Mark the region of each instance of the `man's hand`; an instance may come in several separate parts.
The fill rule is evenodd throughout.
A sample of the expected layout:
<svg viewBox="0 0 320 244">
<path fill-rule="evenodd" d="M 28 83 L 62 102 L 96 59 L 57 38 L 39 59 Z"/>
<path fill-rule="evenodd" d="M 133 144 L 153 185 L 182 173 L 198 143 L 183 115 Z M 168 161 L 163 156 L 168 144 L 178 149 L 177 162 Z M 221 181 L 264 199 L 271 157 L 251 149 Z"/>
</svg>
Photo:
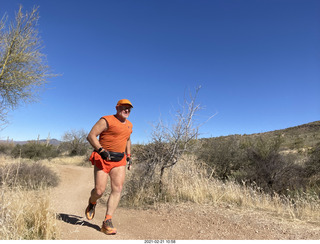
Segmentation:
<svg viewBox="0 0 320 244">
<path fill-rule="evenodd" d="M 126 157 L 128 158 L 126 159 L 128 164 L 128 170 L 131 170 L 132 162 L 131 155 Z"/>
<path fill-rule="evenodd" d="M 108 151 L 102 150 L 104 151 L 102 151 L 99 153 L 101 157 L 103 160 L 107 160 L 110 161 L 111 159 L 110 155 Z"/>
</svg>

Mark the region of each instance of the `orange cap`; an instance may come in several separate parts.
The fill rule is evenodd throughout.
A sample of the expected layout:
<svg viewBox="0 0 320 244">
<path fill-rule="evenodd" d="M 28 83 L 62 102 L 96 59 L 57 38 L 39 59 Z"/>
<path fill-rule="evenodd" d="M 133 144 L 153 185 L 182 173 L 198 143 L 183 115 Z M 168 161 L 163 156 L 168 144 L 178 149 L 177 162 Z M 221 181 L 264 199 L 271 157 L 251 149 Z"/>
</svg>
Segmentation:
<svg viewBox="0 0 320 244">
<path fill-rule="evenodd" d="M 133 109 L 133 106 L 129 100 L 127 99 L 122 99 L 118 101 L 117 106 L 122 105 L 130 105 Z"/>
</svg>

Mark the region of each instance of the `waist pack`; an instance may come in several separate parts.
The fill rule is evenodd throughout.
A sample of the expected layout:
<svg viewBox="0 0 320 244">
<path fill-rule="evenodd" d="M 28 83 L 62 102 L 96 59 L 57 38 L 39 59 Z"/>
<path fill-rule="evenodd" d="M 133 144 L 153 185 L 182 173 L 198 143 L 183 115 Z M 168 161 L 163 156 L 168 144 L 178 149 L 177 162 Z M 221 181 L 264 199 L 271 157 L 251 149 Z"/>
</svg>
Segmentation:
<svg viewBox="0 0 320 244">
<path fill-rule="evenodd" d="M 106 151 L 109 153 L 111 160 L 111 161 L 116 162 L 118 162 L 122 160 L 124 156 L 124 153 L 120 153 L 116 152 Z M 94 151 L 100 153 L 96 150 L 94 150 Z"/>
</svg>

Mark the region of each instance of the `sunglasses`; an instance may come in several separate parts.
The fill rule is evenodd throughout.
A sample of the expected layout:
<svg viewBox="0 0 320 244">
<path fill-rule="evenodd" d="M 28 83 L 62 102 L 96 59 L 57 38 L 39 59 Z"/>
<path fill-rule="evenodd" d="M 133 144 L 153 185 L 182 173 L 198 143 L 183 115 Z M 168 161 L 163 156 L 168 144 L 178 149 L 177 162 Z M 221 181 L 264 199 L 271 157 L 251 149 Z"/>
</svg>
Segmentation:
<svg viewBox="0 0 320 244">
<path fill-rule="evenodd" d="M 124 110 L 128 110 L 128 112 L 131 112 L 132 108 L 133 107 L 127 107 L 121 106 L 119 107 L 121 111 Z"/>
</svg>

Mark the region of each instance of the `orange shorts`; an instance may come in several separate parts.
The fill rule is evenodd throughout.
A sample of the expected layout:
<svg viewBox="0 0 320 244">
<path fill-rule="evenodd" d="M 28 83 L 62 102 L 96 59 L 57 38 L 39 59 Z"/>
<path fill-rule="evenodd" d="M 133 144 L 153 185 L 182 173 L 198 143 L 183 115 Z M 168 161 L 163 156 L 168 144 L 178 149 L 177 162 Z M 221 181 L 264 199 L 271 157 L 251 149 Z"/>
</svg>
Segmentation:
<svg viewBox="0 0 320 244">
<path fill-rule="evenodd" d="M 102 170 L 107 173 L 108 173 L 112 170 L 111 169 L 115 167 L 126 166 L 127 162 L 126 160 L 126 156 L 122 157 L 124 158 L 118 162 L 109 161 L 105 160 L 103 160 L 99 154 L 99 153 L 94 151 L 91 155 L 89 160 L 91 161 L 92 165 L 94 165 L 101 170 Z"/>
</svg>

